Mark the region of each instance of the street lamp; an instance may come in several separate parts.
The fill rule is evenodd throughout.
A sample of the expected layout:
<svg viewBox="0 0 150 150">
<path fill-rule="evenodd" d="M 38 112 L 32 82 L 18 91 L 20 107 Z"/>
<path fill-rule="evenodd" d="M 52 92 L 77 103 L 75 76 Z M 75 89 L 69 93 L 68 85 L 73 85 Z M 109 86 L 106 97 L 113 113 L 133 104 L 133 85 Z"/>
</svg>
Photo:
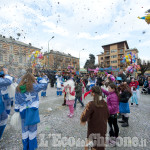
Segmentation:
<svg viewBox="0 0 150 150">
<path fill-rule="evenodd" d="M 79 51 L 79 73 L 80 71 L 80 52 L 84 50 L 84 47 L 83 49 Z"/>
<path fill-rule="evenodd" d="M 50 40 L 48 42 L 48 67 L 50 67 L 49 60 L 49 43 L 54 37 L 53 35 Z"/>
</svg>

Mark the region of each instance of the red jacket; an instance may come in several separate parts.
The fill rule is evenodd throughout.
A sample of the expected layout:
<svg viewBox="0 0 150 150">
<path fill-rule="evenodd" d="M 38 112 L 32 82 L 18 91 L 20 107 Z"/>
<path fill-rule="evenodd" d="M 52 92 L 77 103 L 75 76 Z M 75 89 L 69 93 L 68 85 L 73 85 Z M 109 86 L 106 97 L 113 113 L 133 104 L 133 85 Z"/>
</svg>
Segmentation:
<svg viewBox="0 0 150 150">
<path fill-rule="evenodd" d="M 131 87 L 135 87 L 136 89 L 138 85 L 136 81 L 132 82 L 128 85 Z"/>
</svg>

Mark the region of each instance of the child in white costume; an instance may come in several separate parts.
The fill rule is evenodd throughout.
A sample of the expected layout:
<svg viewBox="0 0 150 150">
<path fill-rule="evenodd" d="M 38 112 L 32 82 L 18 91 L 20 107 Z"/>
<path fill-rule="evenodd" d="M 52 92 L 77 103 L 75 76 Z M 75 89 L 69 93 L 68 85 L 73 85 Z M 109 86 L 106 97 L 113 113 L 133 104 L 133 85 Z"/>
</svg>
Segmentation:
<svg viewBox="0 0 150 150">
<path fill-rule="evenodd" d="M 69 107 L 70 113 L 69 112 L 68 117 L 72 118 L 74 115 L 74 108 L 75 94 L 75 85 L 73 80 L 71 79 L 69 80 L 68 81 L 64 83 L 64 88 L 63 92 L 67 93 L 66 94 L 66 105 L 70 106 Z"/>
</svg>

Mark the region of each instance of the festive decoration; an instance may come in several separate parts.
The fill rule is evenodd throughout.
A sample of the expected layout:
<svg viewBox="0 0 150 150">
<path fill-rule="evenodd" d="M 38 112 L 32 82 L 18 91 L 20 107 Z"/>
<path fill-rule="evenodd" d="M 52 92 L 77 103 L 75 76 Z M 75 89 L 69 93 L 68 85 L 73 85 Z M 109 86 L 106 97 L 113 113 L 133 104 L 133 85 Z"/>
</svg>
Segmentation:
<svg viewBox="0 0 150 150">
<path fill-rule="evenodd" d="M 137 18 L 142 19 L 146 21 L 148 25 L 149 23 L 150 25 L 150 9 L 145 12 L 146 14 L 147 15 L 143 17 L 139 17 Z"/>
<path fill-rule="evenodd" d="M 32 52 L 32 54 L 28 56 L 29 58 L 30 63 L 31 61 L 32 67 L 33 68 L 38 67 L 42 65 L 40 61 L 38 60 L 43 59 L 43 54 L 39 51 L 35 51 L 37 52 Z"/>
<path fill-rule="evenodd" d="M 134 55 L 131 51 L 128 55 L 124 56 L 123 57 L 121 62 L 124 64 L 127 64 L 125 65 L 129 66 L 134 63 L 136 62 L 136 58 L 135 53 Z"/>
<path fill-rule="evenodd" d="M 131 64 L 133 65 L 127 67 L 126 70 L 128 73 L 134 73 L 132 72 L 136 71 L 140 70 L 140 66 L 135 64 Z"/>
<path fill-rule="evenodd" d="M 106 77 L 109 78 L 114 82 L 115 82 L 115 77 L 113 75 L 109 74 L 106 72 L 104 73 L 108 76 Z"/>
</svg>

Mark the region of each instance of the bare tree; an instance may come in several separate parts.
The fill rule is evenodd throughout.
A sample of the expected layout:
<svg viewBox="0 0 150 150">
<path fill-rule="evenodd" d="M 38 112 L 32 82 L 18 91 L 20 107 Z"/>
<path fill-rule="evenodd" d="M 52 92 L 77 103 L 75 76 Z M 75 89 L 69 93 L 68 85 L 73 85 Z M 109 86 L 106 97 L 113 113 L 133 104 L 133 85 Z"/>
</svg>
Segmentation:
<svg viewBox="0 0 150 150">
<path fill-rule="evenodd" d="M 140 65 L 141 70 L 140 68 L 141 73 L 138 75 L 144 75 L 145 72 L 150 69 L 150 61 L 146 61 L 144 60 L 138 59 L 138 65 Z"/>
</svg>

